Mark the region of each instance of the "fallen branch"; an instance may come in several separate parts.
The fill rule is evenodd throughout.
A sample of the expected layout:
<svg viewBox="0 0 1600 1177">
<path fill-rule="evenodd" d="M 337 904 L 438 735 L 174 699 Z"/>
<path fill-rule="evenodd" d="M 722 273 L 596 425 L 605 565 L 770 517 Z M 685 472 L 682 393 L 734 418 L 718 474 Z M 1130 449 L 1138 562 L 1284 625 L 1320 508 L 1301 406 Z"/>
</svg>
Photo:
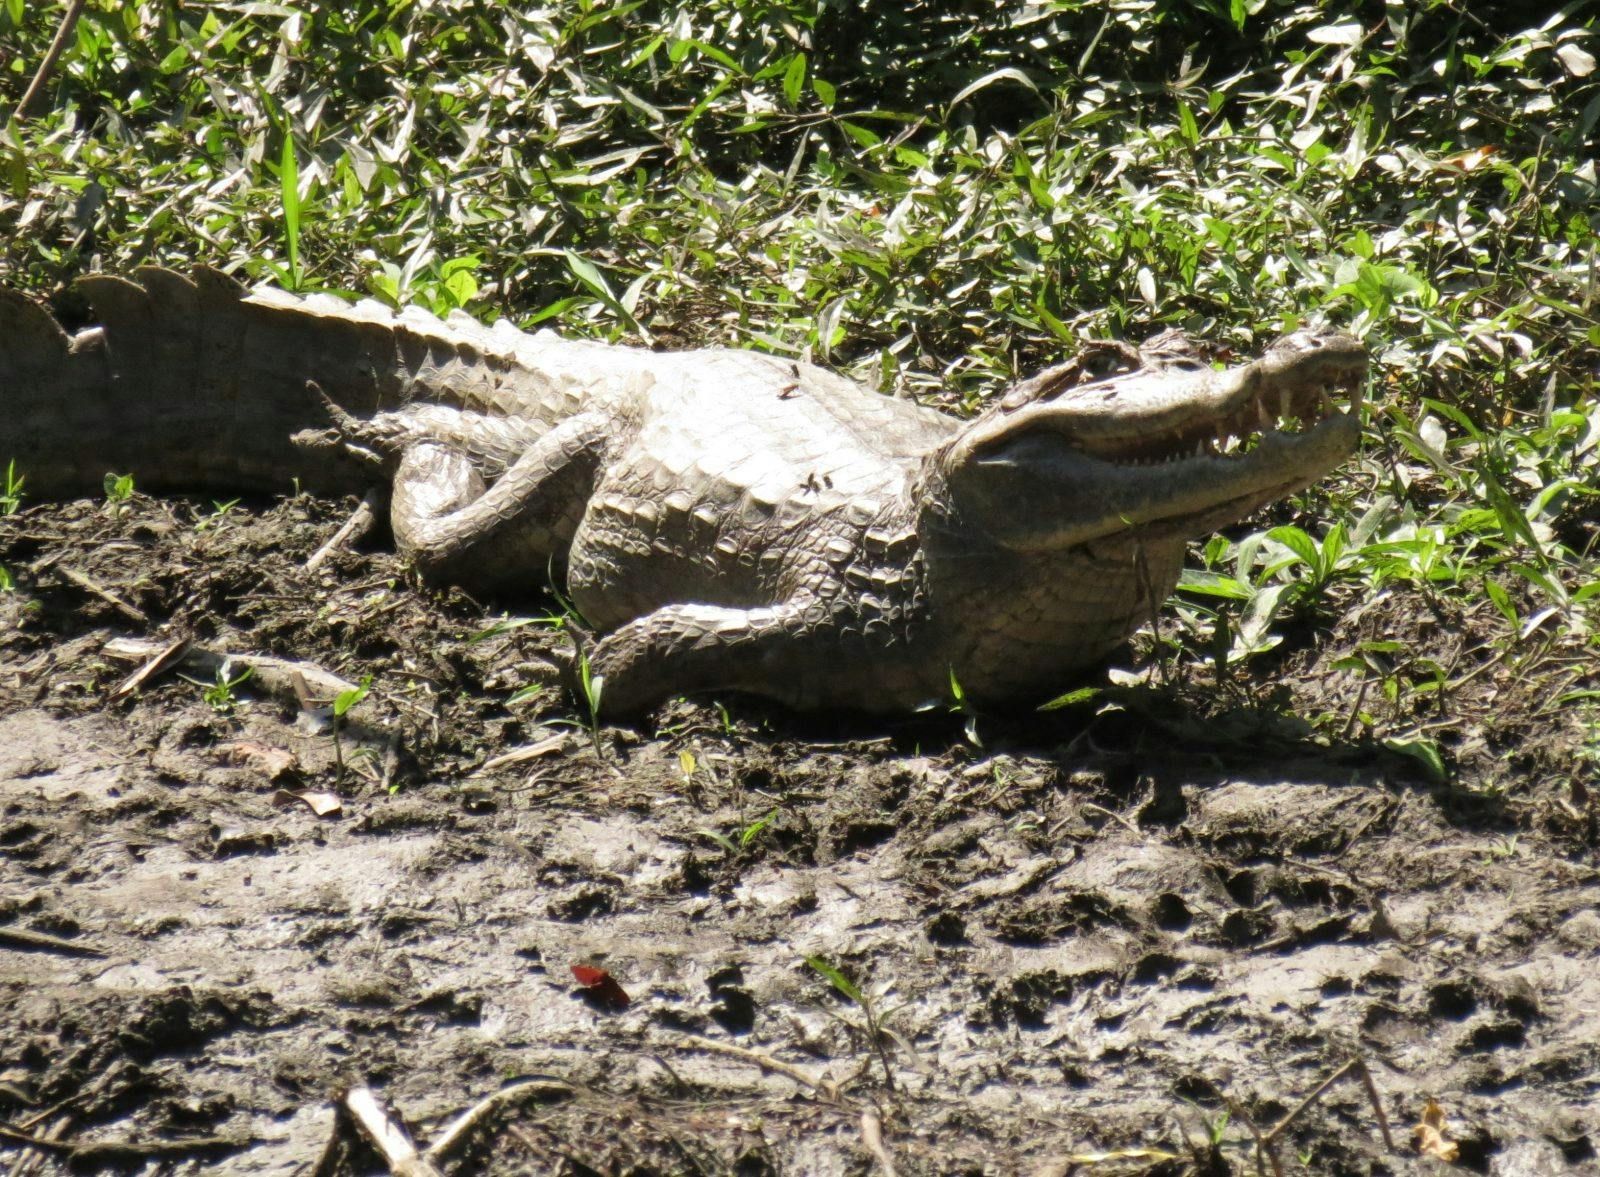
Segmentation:
<svg viewBox="0 0 1600 1177">
<path fill-rule="evenodd" d="M 19 121 L 26 118 L 33 102 L 42 91 L 50 75 L 64 52 L 78 20 L 86 4 L 86 0 L 69 0 L 55 35 L 11 117 Z"/>
<path fill-rule="evenodd" d="M 52 1138 L 19 1131 L 0 1124 L 0 1139 L 42 1151 L 66 1156 L 75 1163 L 130 1161 L 139 1162 L 239 1150 L 255 1143 L 250 1138 L 199 1137 L 149 1141 L 85 1140 L 74 1138 Z"/>
<path fill-rule="evenodd" d="M 343 1098 L 342 1105 L 364 1135 L 381 1154 L 393 1177 L 443 1177 L 437 1164 L 462 1147 L 467 1138 L 493 1113 L 518 1100 L 530 1097 L 571 1096 L 571 1086 L 555 1077 L 542 1076 L 513 1083 L 487 1096 L 462 1113 L 425 1149 L 419 1149 L 401 1124 L 384 1108 L 370 1088 L 363 1085 L 351 1088 Z M 334 1146 L 331 1140 L 323 1161 L 331 1155 Z"/>
<path fill-rule="evenodd" d="M 32 1132 L 43 1120 L 52 1119 L 51 1123 L 39 1132 L 44 1140 L 58 1140 L 64 1137 L 74 1121 L 72 1114 L 58 1114 L 65 1103 L 22 1121 L 16 1126 L 19 1131 Z M 46 1161 L 48 1154 L 31 1146 L 22 1146 L 10 1170 L 8 1177 L 23 1177 L 37 1171 Z"/>
<path fill-rule="evenodd" d="M 251 683 L 273 695 L 301 701 L 295 682 L 297 676 L 314 695 L 332 699 L 347 691 L 357 690 L 356 684 L 313 664 L 264 655 L 213 651 L 184 642 L 172 643 L 166 646 L 147 640 L 122 638 L 107 642 L 102 651 L 109 657 L 124 660 L 151 659 L 114 690 L 111 698 L 119 698 L 135 689 L 148 679 L 180 663 L 199 672 L 202 677 L 211 678 L 226 665 L 248 668 L 252 673 Z"/>
<path fill-rule="evenodd" d="M 443 1177 L 442 1173 L 417 1149 L 404 1127 L 391 1117 L 378 1101 L 370 1088 L 359 1086 L 348 1091 L 342 1102 L 357 1126 L 382 1156 L 393 1177 Z"/>
<path fill-rule="evenodd" d="M 552 754 L 561 750 L 566 746 L 570 738 L 569 733 L 560 733 L 534 743 L 514 749 L 491 758 L 480 765 L 479 772 L 492 772 L 500 768 Z"/>
<path fill-rule="evenodd" d="M 816 1078 L 802 1069 L 751 1049 L 693 1035 L 684 1035 L 682 1039 L 671 1044 L 682 1049 L 696 1049 L 721 1054 L 754 1064 L 764 1070 L 785 1076 L 835 1101 L 839 1095 L 838 1086 L 830 1080 Z"/>
<path fill-rule="evenodd" d="M 305 561 L 304 570 L 313 572 L 324 563 L 330 556 L 362 538 L 371 528 L 376 518 L 377 491 L 369 491 L 355 510 L 335 534 Z"/>
<path fill-rule="evenodd" d="M 442 1159 L 457 1150 L 470 1133 L 487 1117 L 504 1106 L 526 1097 L 538 1096 L 545 1099 L 554 1096 L 565 1098 L 571 1095 L 573 1089 L 567 1084 L 552 1077 L 542 1077 L 516 1082 L 491 1094 L 457 1117 L 427 1149 L 429 1159 Z"/>
<path fill-rule="evenodd" d="M 190 643 L 188 638 L 181 638 L 161 646 L 138 639 L 114 639 L 102 651 L 113 657 L 145 657 L 143 664 L 120 683 L 110 692 L 109 698 L 113 701 L 126 697 L 143 687 L 146 682 L 179 664 L 189 651 Z"/>
<path fill-rule="evenodd" d="M 60 938 L 46 934 L 0 926 L 0 945 L 27 950 L 44 951 L 66 955 L 99 958 L 105 958 L 110 954 L 92 945 Z"/>
<path fill-rule="evenodd" d="M 148 617 L 144 612 L 126 601 L 85 574 L 68 567 L 62 566 L 54 568 L 55 574 L 77 587 L 107 603 L 128 619 L 139 625 L 148 625 Z"/>
<path fill-rule="evenodd" d="M 1381 1104 L 1381 1099 L 1364 1059 L 1356 1056 L 1330 1074 L 1258 1140 L 1258 1145 L 1263 1146 L 1277 1169 L 1277 1163 L 1273 1150 L 1279 1136 L 1303 1114 L 1323 1094 L 1340 1079 L 1351 1073 L 1358 1074 L 1377 1118 L 1386 1149 L 1392 1153 L 1395 1149 L 1387 1118 Z"/>
</svg>

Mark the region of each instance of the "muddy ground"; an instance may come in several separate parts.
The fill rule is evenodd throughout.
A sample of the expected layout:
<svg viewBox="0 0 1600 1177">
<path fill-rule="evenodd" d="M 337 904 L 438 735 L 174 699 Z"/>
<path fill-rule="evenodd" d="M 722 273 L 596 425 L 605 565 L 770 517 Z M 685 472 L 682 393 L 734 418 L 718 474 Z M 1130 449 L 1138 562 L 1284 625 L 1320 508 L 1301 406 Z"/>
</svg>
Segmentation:
<svg viewBox="0 0 1600 1177">
<path fill-rule="evenodd" d="M 891 724 L 793 719 L 746 699 L 676 702 L 641 729 L 588 729 L 552 670 L 569 641 L 548 624 L 490 630 L 497 614 L 460 594 L 418 588 L 378 534 L 309 573 L 302 566 L 352 506 L 314 500 L 217 506 L 133 499 L 35 507 L 0 522 L 0 562 L 16 581 L 0 598 L 0 1172 L 373 1173 L 385 1165 L 334 1106 L 361 1083 L 427 1143 L 466 1107 L 519 1080 L 439 1164 L 451 1173 L 1034 1174 L 1450 1171 L 1416 1152 L 1412 1130 L 1433 1098 L 1461 1170 L 1505 1175 L 1596 1171 L 1600 1134 L 1600 884 L 1588 720 L 1518 685 L 1518 663 L 1404 590 L 1314 624 L 1249 683 L 1167 682 L 1024 722 L 983 717 L 971 742 L 958 715 Z M 1341 728 L 1297 719 L 1367 706 L 1331 662 L 1373 634 L 1408 635 L 1451 664 L 1455 688 L 1434 725 L 1451 779 Z M 201 663 L 156 668 L 133 690 L 117 687 L 180 636 L 200 651 L 272 654 L 371 686 L 337 718 L 317 677 L 269 666 L 227 691 Z M 1355 1069 L 1300 1106 L 1351 1059 L 1366 1064 L 1394 1140 L 1392 1150 Z M 578 983 L 572 965 L 603 969 L 623 992 Z M 860 999 L 844 994 L 808 956 L 853 977 Z M 1264 1161 L 1254 1139 L 1291 1115 Z M 1579 657 L 1568 686 L 1597 685 Z"/>
</svg>

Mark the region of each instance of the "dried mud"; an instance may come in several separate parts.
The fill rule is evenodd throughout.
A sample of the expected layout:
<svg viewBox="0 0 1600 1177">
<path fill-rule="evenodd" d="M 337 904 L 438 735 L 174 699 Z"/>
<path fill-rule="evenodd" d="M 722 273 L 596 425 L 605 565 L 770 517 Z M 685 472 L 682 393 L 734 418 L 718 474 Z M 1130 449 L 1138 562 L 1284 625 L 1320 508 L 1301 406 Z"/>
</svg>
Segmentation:
<svg viewBox="0 0 1600 1177">
<path fill-rule="evenodd" d="M 343 1090 L 364 1082 L 426 1142 L 459 1112 L 513 1080 L 533 1080 L 471 1132 L 446 1172 L 844 1174 L 1267 1172 L 1254 1138 L 1298 1110 L 1272 1150 L 1283 1173 L 1412 1173 L 1450 1167 L 1416 1155 L 1410 1130 L 1432 1097 L 1465 1171 L 1506 1175 L 1595 1171 L 1600 1140 L 1600 878 L 1595 869 L 1595 805 L 1570 746 L 1506 680 L 1467 701 L 1486 716 L 1459 732 L 1457 783 L 1430 783 L 1415 762 L 1369 746 L 1314 739 L 1292 716 L 1340 706 L 1326 652 L 1376 626 L 1441 624 L 1406 612 L 1346 618 L 1279 664 L 1290 698 L 1277 712 L 1197 712 L 1192 692 L 1133 692 L 1122 709 L 978 723 L 979 747 L 948 714 L 900 724 L 794 719 L 740 699 L 672 704 L 644 730 L 584 728 L 581 709 L 554 682 L 568 638 L 548 625 L 504 628 L 467 596 L 417 587 L 380 537 L 308 574 L 302 564 L 352 506 L 306 499 L 228 507 L 138 498 L 37 508 L 0 521 L 0 561 L 17 581 L 0 599 L 0 1163 L 10 1172 L 381 1173 L 383 1162 L 334 1111 Z M 139 665 L 106 643 L 129 636 L 300 660 L 372 687 L 341 721 L 257 676 L 220 698 L 171 671 L 118 698 L 113 688 Z M 1355 1072 L 1300 1104 L 1351 1058 L 1365 1061 L 1394 1137 L 1392 1151 Z M 624 1008 L 575 981 L 573 964 L 606 969 L 632 999 Z M 841 994 L 808 956 L 844 970 L 863 999 Z M 336 793 L 343 808 L 319 817 L 295 792 Z"/>
</svg>

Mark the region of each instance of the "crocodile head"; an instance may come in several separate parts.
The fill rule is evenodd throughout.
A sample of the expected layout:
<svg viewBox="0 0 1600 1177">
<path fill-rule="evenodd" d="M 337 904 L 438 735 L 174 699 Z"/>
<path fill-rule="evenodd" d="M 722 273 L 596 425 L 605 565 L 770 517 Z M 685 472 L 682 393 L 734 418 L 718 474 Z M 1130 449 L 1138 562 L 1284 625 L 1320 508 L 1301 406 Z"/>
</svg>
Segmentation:
<svg viewBox="0 0 1600 1177">
<path fill-rule="evenodd" d="M 1139 370 L 1058 390 L 1067 380 L 1050 372 L 1028 383 L 1028 397 L 1008 396 L 998 411 L 971 422 L 932 457 L 947 497 L 944 508 L 966 527 L 980 527 L 1006 549 L 1037 552 L 1120 536 L 1145 542 L 1184 539 L 1209 532 L 1318 479 L 1339 464 L 1356 446 L 1360 429 L 1357 412 L 1367 368 L 1367 349 L 1356 339 L 1339 331 L 1299 331 L 1278 339 L 1256 360 L 1218 371 L 1180 347 L 1173 355 L 1146 348 Z M 1348 405 L 1341 410 L 1332 394 L 1343 393 Z"/>
</svg>

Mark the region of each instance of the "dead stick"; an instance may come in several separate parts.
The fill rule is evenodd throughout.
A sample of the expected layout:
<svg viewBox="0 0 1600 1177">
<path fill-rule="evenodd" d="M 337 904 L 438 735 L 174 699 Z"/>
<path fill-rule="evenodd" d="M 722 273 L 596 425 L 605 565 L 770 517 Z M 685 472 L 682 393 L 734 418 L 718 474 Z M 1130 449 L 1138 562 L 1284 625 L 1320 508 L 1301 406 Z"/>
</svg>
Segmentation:
<svg viewBox="0 0 1600 1177">
<path fill-rule="evenodd" d="M 41 933 L 0 926 L 0 945 L 28 950 L 45 951 L 67 955 L 100 958 L 105 958 L 110 954 L 89 944 L 72 941 Z"/>
<path fill-rule="evenodd" d="M 113 701 L 127 696 L 142 688 L 147 681 L 164 673 L 183 660 L 189 651 L 191 642 L 186 638 L 179 638 L 163 646 L 137 639 L 128 642 L 126 656 L 146 659 L 142 665 L 119 683 L 108 695 Z M 123 656 L 123 652 L 116 648 L 120 643 L 113 640 L 103 651 L 113 657 Z"/>
<path fill-rule="evenodd" d="M 458 1148 L 471 1131 L 493 1112 L 507 1104 L 526 1097 L 548 1098 L 552 1096 L 569 1097 L 572 1093 L 572 1087 L 555 1077 L 523 1080 L 505 1087 L 491 1094 L 457 1117 L 427 1149 L 426 1154 L 430 1160 L 442 1160 Z"/>
<path fill-rule="evenodd" d="M 12 117 L 17 120 L 25 119 L 33 102 L 43 89 L 51 73 L 65 50 L 67 43 L 86 4 L 86 0 L 69 0 L 56 33 L 27 88 L 14 111 Z"/>
<path fill-rule="evenodd" d="M 1382 1106 L 1381 1098 L 1365 1060 L 1360 1060 L 1359 1074 L 1379 1123 L 1380 1129 L 1387 1149 L 1391 1152 L 1396 1151 L 1387 1117 Z"/>
<path fill-rule="evenodd" d="M 350 1089 L 342 1102 L 358 1127 L 383 1157 L 393 1177 L 443 1177 L 440 1171 L 418 1151 L 405 1129 L 387 1113 L 369 1087 L 360 1086 Z"/>
<path fill-rule="evenodd" d="M 109 657 L 121 659 L 140 659 L 155 655 L 156 670 L 138 672 L 147 678 L 180 660 L 205 675 L 213 676 L 227 664 L 249 668 L 253 674 L 252 683 L 278 697 L 298 698 L 294 681 L 297 674 L 315 694 L 331 699 L 344 692 L 356 689 L 356 684 L 310 663 L 299 662 L 266 655 L 215 651 L 199 647 L 184 648 L 172 656 L 158 643 L 134 639 L 112 639 L 101 650 Z M 114 699 L 124 692 L 126 683 L 111 694 Z"/>
<path fill-rule="evenodd" d="M 71 568 L 63 566 L 55 569 L 56 574 L 83 590 L 99 598 L 112 606 L 125 617 L 137 624 L 144 625 L 148 624 L 148 616 L 141 610 L 127 602 L 88 576 Z"/>
<path fill-rule="evenodd" d="M 355 510 L 340 528 L 304 564 L 305 571 L 314 571 L 334 553 L 359 540 L 371 529 L 376 517 L 377 491 L 369 491 Z"/>
<path fill-rule="evenodd" d="M 838 1086 L 831 1081 L 817 1079 L 800 1068 L 750 1049 L 693 1035 L 685 1035 L 678 1044 L 687 1049 L 698 1049 L 721 1054 L 751 1063 L 767 1071 L 783 1075 L 830 1098 L 838 1098 Z"/>
<path fill-rule="evenodd" d="M 9 1173 L 9 1177 L 22 1177 L 37 1170 L 47 1158 L 47 1153 L 25 1145 L 19 1151 L 18 1156 Z M 71 1113 L 56 1116 L 55 1121 L 42 1131 L 43 1138 L 53 1140 L 63 1138 L 73 1121 Z M 67 1101 L 63 1101 L 55 1107 L 25 1121 L 19 1127 L 25 1131 L 30 1131 L 41 1121 L 60 1111 Z"/>
<path fill-rule="evenodd" d="M 1366 1068 L 1363 1059 L 1353 1058 L 1330 1074 L 1309 1094 L 1266 1133 L 1264 1139 L 1270 1144 L 1316 1101 L 1325 1091 L 1346 1075 L 1354 1072 L 1365 1073 Z M 1387 1147 L 1392 1151 L 1393 1145 L 1388 1129 L 1386 1118 L 1376 1100 L 1376 1090 L 1368 1076 L 1368 1093 L 1373 1099 Z"/>
<path fill-rule="evenodd" d="M 188 1138 L 145 1142 L 108 1140 L 54 1139 L 22 1132 L 0 1125 L 0 1138 L 38 1150 L 68 1155 L 73 1161 L 144 1161 L 224 1150 L 239 1150 L 253 1143 L 248 1139 L 213 1137 Z"/>
<path fill-rule="evenodd" d="M 537 1158 L 544 1160 L 550 1159 L 551 1155 L 550 1151 L 539 1145 L 527 1131 L 517 1124 L 507 1124 L 507 1132 L 518 1140 Z"/>
</svg>

